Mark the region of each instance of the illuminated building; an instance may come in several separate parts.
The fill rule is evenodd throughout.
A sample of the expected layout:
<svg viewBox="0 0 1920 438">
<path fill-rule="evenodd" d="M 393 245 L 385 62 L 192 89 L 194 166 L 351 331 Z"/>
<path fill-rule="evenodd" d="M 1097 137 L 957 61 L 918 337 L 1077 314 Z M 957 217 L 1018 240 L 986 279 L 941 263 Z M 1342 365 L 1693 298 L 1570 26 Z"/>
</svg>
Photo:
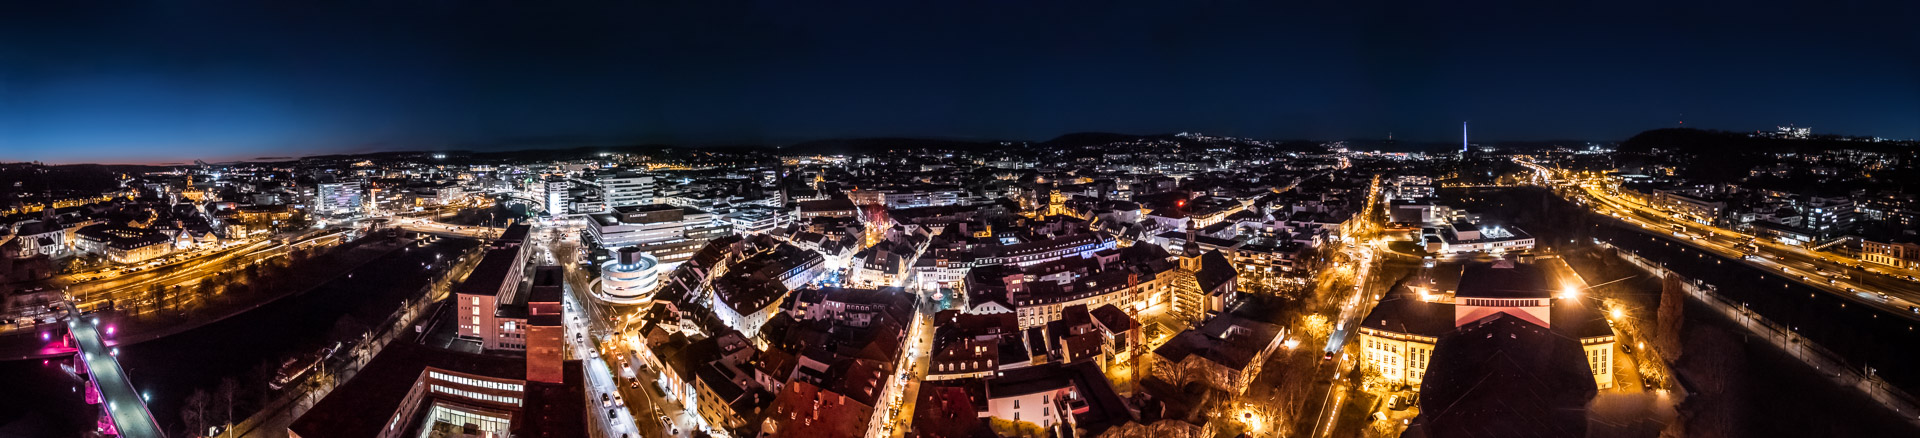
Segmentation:
<svg viewBox="0 0 1920 438">
<path fill-rule="evenodd" d="M 589 244 L 601 248 L 614 248 L 633 247 L 663 263 L 676 264 L 688 258 L 708 240 L 730 234 L 731 229 L 725 222 L 717 221 L 713 214 L 699 209 L 661 204 L 651 204 L 638 206 L 614 207 L 612 213 L 589 214 L 587 235 Z"/>
<path fill-rule="evenodd" d="M 313 212 L 319 217 L 348 217 L 362 214 L 362 209 L 364 188 L 361 182 L 318 183 L 316 196 L 313 203 Z"/>
<path fill-rule="evenodd" d="M 1534 237 L 1517 227 L 1495 225 L 1491 226 L 1479 226 L 1471 223 L 1459 222 L 1438 228 L 1434 233 L 1423 235 L 1426 251 L 1440 254 L 1460 254 L 1480 252 L 1497 254 L 1530 250 L 1535 246 L 1536 241 Z"/>
<path fill-rule="evenodd" d="M 1474 325 L 1497 318 L 1513 319 L 1555 332 L 1559 336 L 1577 341 L 1588 360 L 1589 370 L 1596 385 L 1601 388 L 1611 387 L 1613 382 L 1613 349 L 1616 339 L 1610 324 L 1591 299 L 1553 295 L 1564 288 L 1553 286 L 1545 268 L 1533 264 L 1502 261 L 1436 268 L 1414 277 L 1388 294 L 1363 320 L 1358 339 L 1364 353 L 1362 359 L 1380 372 L 1387 381 L 1420 386 L 1431 369 L 1439 340 Z"/>
<path fill-rule="evenodd" d="M 588 416 L 580 362 L 568 360 L 553 379 L 536 378 L 528 367 L 534 358 L 470 354 L 438 349 L 409 342 L 395 342 L 387 346 L 348 381 L 332 391 L 286 427 L 289 437 L 363 437 L 404 438 L 430 436 L 492 437 L 548 437 L 587 436 Z M 559 360 L 557 349 L 552 359 Z"/>
<path fill-rule="evenodd" d="M 626 247 L 619 250 L 615 259 L 606 262 L 602 267 L 602 282 L 598 288 L 602 299 L 611 302 L 629 304 L 648 300 L 658 285 L 659 263 L 655 258 L 634 247 Z"/>
<path fill-rule="evenodd" d="M 1920 265 L 1920 243 L 1914 242 L 1912 238 L 1904 237 L 1890 240 L 1874 239 L 1863 239 L 1860 259 L 1870 262 L 1896 267 L 1909 267 Z"/>
<path fill-rule="evenodd" d="M 596 180 L 602 191 L 602 195 L 607 207 L 626 207 L 652 204 L 657 193 L 654 176 L 636 173 L 620 173 L 601 177 Z"/>
</svg>

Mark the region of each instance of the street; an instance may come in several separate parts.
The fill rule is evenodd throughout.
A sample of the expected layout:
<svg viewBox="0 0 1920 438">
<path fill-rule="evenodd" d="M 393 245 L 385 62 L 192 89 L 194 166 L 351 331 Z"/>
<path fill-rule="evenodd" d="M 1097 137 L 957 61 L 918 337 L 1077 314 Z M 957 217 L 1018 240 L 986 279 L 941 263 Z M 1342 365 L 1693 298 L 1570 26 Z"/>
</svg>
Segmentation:
<svg viewBox="0 0 1920 438">
<path fill-rule="evenodd" d="M 1855 259 L 1811 250 L 1801 246 L 1780 244 L 1769 239 L 1758 239 L 1746 234 L 1693 221 L 1622 196 L 1610 183 L 1568 179 L 1559 172 L 1529 161 L 1515 160 L 1537 172 L 1536 183 L 1552 184 L 1565 189 L 1577 189 L 1576 199 L 1592 200 L 1587 204 L 1594 211 L 1658 233 L 1674 233 L 1684 244 L 1730 259 L 1737 260 L 1775 272 L 1780 276 L 1835 295 L 1846 297 L 1920 320 L 1920 283 L 1913 280 L 1920 272 L 1881 265 L 1867 265 Z"/>
</svg>

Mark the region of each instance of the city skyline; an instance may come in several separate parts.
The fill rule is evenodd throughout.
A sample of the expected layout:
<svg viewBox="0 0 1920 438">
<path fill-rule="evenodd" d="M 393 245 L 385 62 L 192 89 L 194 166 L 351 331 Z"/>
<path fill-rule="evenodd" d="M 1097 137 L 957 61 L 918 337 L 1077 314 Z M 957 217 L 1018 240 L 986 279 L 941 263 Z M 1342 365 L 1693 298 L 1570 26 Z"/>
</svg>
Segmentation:
<svg viewBox="0 0 1920 438">
<path fill-rule="evenodd" d="M 143 169 L 0 162 L 0 377 L 26 395 L 0 400 L 0 428 L 45 437 L 105 430 L 123 437 L 352 436 L 476 429 L 550 436 L 928 438 L 1024 435 L 1118 438 L 1196 436 L 1646 436 L 1740 436 L 1743 429 L 1802 435 L 1898 436 L 1920 428 L 1914 343 L 1920 342 L 1920 262 L 1917 142 L 1824 137 L 1798 127 L 1754 134 L 1660 128 L 1616 145 L 1471 145 L 1419 153 L 1378 152 L 1341 142 L 1276 142 L 1216 136 L 1083 135 L 1029 146 L 871 139 L 834 154 L 791 147 L 335 156 L 270 163 L 211 163 Z"/>
<path fill-rule="evenodd" d="M 1238 2 L 377 2 L 181 2 L 0 4 L 0 389 L 0 436 L 100 438 L 400 437 L 813 438 L 1710 438 L 1744 436 L 1920 436 L 1920 224 L 1920 2 Z"/>
</svg>

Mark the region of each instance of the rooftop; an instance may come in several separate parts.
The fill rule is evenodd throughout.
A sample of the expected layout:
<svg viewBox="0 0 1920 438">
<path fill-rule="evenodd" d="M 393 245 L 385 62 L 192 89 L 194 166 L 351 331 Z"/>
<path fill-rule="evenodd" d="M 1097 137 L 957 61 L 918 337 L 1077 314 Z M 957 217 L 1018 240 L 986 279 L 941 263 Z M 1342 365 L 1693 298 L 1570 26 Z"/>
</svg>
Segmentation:
<svg viewBox="0 0 1920 438">
<path fill-rule="evenodd" d="M 1477 263 L 1465 265 L 1462 270 L 1456 296 L 1461 297 L 1486 298 L 1548 298 L 1557 290 L 1542 268 L 1530 263 L 1517 263 L 1507 259 L 1490 263 Z"/>
<path fill-rule="evenodd" d="M 1459 332 L 1442 338 L 1436 346 L 1421 392 L 1421 415 L 1415 419 L 1408 436 L 1459 437 L 1509 437 L 1584 436 L 1586 431 L 1586 404 L 1598 393 L 1579 342 L 1507 314 L 1502 314 L 1483 322 L 1463 327 Z"/>
</svg>

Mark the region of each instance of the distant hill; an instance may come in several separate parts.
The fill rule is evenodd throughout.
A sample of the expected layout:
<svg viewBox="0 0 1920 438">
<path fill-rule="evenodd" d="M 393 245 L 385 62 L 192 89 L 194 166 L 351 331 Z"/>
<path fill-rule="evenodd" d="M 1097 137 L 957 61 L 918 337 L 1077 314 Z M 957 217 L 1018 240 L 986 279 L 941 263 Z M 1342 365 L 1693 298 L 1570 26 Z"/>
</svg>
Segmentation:
<svg viewBox="0 0 1920 438">
<path fill-rule="evenodd" d="M 1818 136 L 1807 139 L 1789 139 L 1752 136 L 1744 133 L 1686 128 L 1664 128 L 1641 132 L 1622 143 L 1619 148 L 1621 152 L 1646 153 L 1656 149 L 1676 151 L 1700 155 L 1713 155 L 1736 154 L 1756 152 L 1767 153 L 1802 152 L 1849 149 L 1882 152 L 1892 152 L 1910 150 L 1914 145 L 1909 142 L 1873 142 L 1834 136 Z"/>
<path fill-rule="evenodd" d="M 1096 132 L 1082 132 L 1063 135 L 1037 144 L 1043 147 L 1063 147 L 1067 148 L 1093 146 L 1115 143 L 1147 140 L 1162 141 L 1170 141 L 1186 147 L 1230 146 L 1258 143 L 1284 151 L 1318 152 L 1325 151 L 1324 142 L 1307 140 L 1263 140 L 1208 136 L 1198 137 L 1173 134 L 1152 134 L 1148 135 Z"/>
<path fill-rule="evenodd" d="M 1099 132 L 1081 132 L 1062 135 L 1038 144 L 1042 146 L 1055 147 L 1077 147 L 1097 145 L 1151 138 L 1171 138 L 1171 135 L 1141 135 Z"/>
<path fill-rule="evenodd" d="M 781 153 L 820 154 L 859 154 L 879 152 L 898 149 L 922 149 L 979 152 L 996 150 L 1003 147 L 999 141 L 908 138 L 852 138 L 850 139 L 831 139 L 802 142 L 778 147 Z"/>
<path fill-rule="evenodd" d="M 168 170 L 172 167 L 164 166 L 80 164 L 62 165 L 45 165 L 37 163 L 0 163 L 0 206 L 10 202 L 17 196 L 33 194 L 52 194 L 57 197 L 78 194 L 91 195 L 118 187 L 118 177 L 123 174 L 137 175 L 147 172 Z"/>
</svg>

